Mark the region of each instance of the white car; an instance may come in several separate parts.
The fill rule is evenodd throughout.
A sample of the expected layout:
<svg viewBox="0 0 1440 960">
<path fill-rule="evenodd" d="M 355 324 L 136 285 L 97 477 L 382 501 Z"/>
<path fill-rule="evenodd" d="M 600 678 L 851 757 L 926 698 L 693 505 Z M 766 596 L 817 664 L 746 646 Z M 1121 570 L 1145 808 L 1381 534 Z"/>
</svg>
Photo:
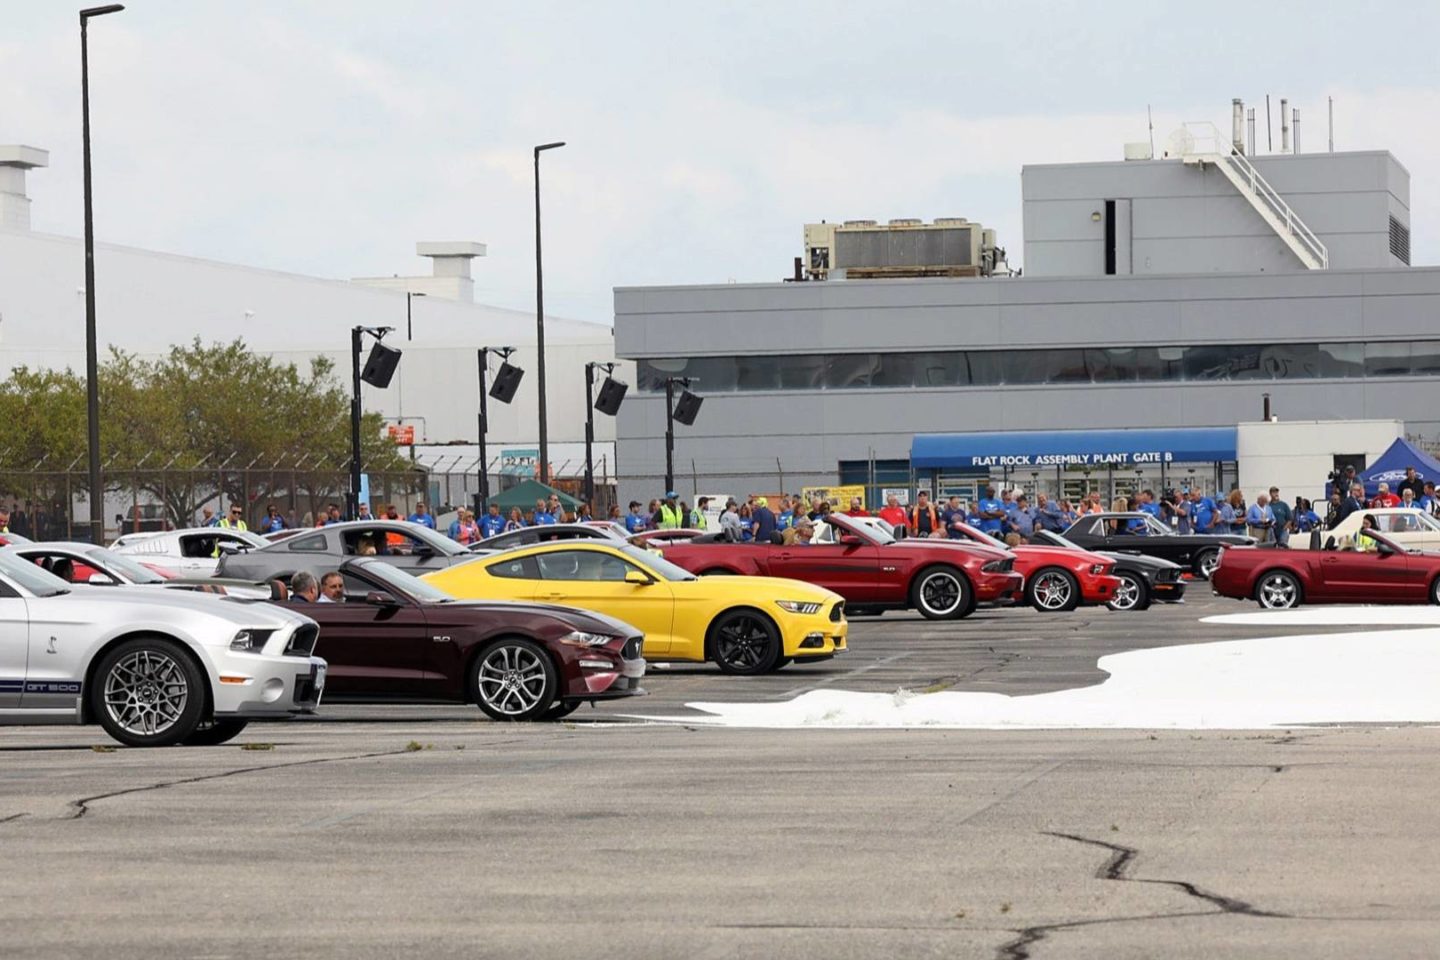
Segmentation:
<svg viewBox="0 0 1440 960">
<path fill-rule="evenodd" d="M 270 541 L 250 531 L 215 527 L 204 527 L 171 531 L 136 533 L 121 535 L 109 549 L 132 556 L 140 562 L 185 577 L 209 577 L 215 575 L 222 549 L 250 550 L 270 545 Z"/>
<path fill-rule="evenodd" d="M 71 584 L 90 586 L 149 586 L 172 589 L 208 591 L 212 593 L 255 599 L 272 599 L 272 590 L 265 585 L 239 580 L 229 580 L 212 577 L 183 577 L 168 571 L 160 572 L 137 561 L 135 557 L 83 542 L 47 541 L 0 547 L 0 556 L 11 555 L 23 558 Z"/>
<path fill-rule="evenodd" d="M 270 604 L 147 587 L 75 588 L 22 557 L 0 554 L 0 723 L 99 723 L 114 739 L 131 746 L 199 745 L 223 743 L 238 734 L 251 719 L 314 712 L 325 684 L 326 661 L 312 655 L 319 633 L 316 623 L 301 614 Z"/>
<path fill-rule="evenodd" d="M 1398 543 L 1408 548 L 1431 551 L 1440 550 L 1440 522 L 1417 508 L 1367 508 L 1354 512 L 1332 530 L 1321 533 L 1324 538 L 1334 537 L 1338 545 L 1354 544 L 1356 536 L 1365 517 L 1373 518 L 1379 531 Z"/>
</svg>

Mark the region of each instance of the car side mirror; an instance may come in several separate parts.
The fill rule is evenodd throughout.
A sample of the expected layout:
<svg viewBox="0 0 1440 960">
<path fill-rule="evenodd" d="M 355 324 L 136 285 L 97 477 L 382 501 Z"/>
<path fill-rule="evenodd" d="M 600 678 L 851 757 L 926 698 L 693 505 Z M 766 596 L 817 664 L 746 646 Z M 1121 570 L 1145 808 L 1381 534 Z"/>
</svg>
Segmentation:
<svg viewBox="0 0 1440 960">
<path fill-rule="evenodd" d="M 235 555 L 240 553 L 244 550 L 241 545 L 237 543 L 228 541 L 222 541 L 217 545 L 219 553 L 226 555 Z"/>
<path fill-rule="evenodd" d="M 102 572 L 95 572 L 90 575 L 86 582 L 90 585 L 103 586 L 116 585 L 117 581 L 112 577 Z"/>
<path fill-rule="evenodd" d="M 384 607 L 389 606 L 397 606 L 400 604 L 393 595 L 385 591 L 369 591 L 365 597 L 365 602 L 370 605 L 380 606 Z"/>
<path fill-rule="evenodd" d="M 625 583 L 638 586 L 649 586 L 655 581 L 640 570 L 627 570 L 624 579 Z"/>
<path fill-rule="evenodd" d="M 1395 554 L 1396 550 L 1386 542 L 1377 540 L 1376 545 L 1377 553 L 1381 556 L 1390 556 Z"/>
<path fill-rule="evenodd" d="M 839 542 L 842 545 L 862 545 L 864 542 L 861 537 L 851 534 L 845 534 L 840 537 Z"/>
</svg>

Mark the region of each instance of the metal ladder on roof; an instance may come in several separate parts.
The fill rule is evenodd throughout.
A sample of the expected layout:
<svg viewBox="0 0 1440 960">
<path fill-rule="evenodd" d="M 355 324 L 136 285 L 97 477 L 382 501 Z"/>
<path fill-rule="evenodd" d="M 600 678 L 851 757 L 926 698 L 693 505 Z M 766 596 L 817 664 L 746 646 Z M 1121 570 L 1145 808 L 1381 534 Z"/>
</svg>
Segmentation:
<svg viewBox="0 0 1440 960">
<path fill-rule="evenodd" d="M 1311 270 L 1328 268 L 1328 249 L 1265 179 L 1245 156 L 1235 150 L 1233 145 L 1212 122 L 1190 122 L 1184 124 L 1171 141 L 1184 163 L 1201 167 L 1214 166 L 1223 174 L 1305 266 Z"/>
</svg>

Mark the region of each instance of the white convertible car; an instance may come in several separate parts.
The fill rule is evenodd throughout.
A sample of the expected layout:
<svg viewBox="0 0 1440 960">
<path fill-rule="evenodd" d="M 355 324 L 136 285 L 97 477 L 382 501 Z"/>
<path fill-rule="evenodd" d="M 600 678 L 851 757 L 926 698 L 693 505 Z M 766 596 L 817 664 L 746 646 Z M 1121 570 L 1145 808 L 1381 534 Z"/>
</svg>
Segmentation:
<svg viewBox="0 0 1440 960">
<path fill-rule="evenodd" d="M 1417 508 L 1366 508 L 1353 513 L 1331 530 L 1323 533 L 1322 537 L 1334 537 L 1339 545 L 1353 545 L 1364 518 L 1371 517 L 1380 531 L 1396 542 L 1406 547 L 1430 551 L 1440 550 L 1440 522 Z"/>
<path fill-rule="evenodd" d="M 258 549 L 271 544 L 266 539 L 250 531 L 215 527 L 125 534 L 117 538 L 109 549 L 132 556 L 137 561 L 183 577 L 210 577 L 215 575 L 221 551 Z"/>
<path fill-rule="evenodd" d="M 239 733 L 250 719 L 314 712 L 324 690 L 326 661 L 312 655 L 319 627 L 304 615 L 273 605 L 189 592 L 124 586 L 105 589 L 72 587 L 27 559 L 0 555 L 0 723 L 99 723 L 116 741 L 135 746 L 222 744 Z"/>
</svg>

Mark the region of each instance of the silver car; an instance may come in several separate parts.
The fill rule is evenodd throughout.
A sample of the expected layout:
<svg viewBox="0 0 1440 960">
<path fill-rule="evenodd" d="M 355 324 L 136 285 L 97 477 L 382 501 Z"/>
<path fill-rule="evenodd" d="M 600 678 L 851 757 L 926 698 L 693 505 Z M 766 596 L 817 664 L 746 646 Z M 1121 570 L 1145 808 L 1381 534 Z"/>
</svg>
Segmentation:
<svg viewBox="0 0 1440 960">
<path fill-rule="evenodd" d="M 115 739 L 130 746 L 200 745 L 221 743 L 237 735 L 252 718 L 276 718 L 315 711 L 325 686 L 326 663 L 313 655 L 319 627 L 303 614 L 270 605 L 183 591 L 157 590 L 151 587 L 75 588 L 25 558 L 0 554 L 0 723 L 98 723 Z"/>
<path fill-rule="evenodd" d="M 418 576 L 475 558 L 463 546 L 421 525 L 400 520 L 372 520 L 336 523 L 271 542 L 260 548 L 233 552 L 222 546 L 217 576 L 252 581 L 284 579 L 301 570 L 317 575 L 338 568 L 343 561 L 352 557 L 372 555 Z"/>
</svg>

